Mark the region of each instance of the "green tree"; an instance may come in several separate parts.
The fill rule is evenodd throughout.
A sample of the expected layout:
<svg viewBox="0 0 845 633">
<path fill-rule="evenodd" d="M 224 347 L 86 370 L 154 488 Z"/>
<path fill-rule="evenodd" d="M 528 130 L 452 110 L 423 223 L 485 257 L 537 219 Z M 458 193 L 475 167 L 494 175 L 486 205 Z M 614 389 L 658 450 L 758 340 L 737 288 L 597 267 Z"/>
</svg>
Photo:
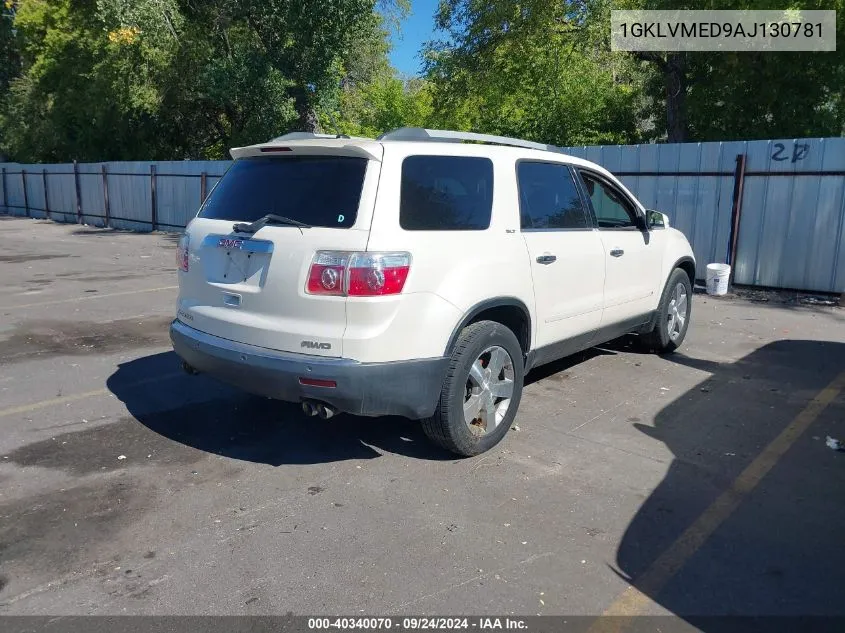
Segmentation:
<svg viewBox="0 0 845 633">
<path fill-rule="evenodd" d="M 459 126 L 506 130 L 557 142 L 618 142 L 628 139 L 682 141 L 841 135 L 845 125 L 845 21 L 837 21 L 837 52 L 825 53 L 640 53 L 610 52 L 610 9 L 784 9 L 772 0 L 698 0 L 680 5 L 674 0 L 496 0 L 445 0 L 437 17 L 448 38 L 428 46 L 429 74 L 435 86 L 435 114 Z M 794 0 L 789 5 L 795 9 L 845 9 L 843 0 Z M 565 58 L 563 65 L 550 62 Z M 629 122 L 636 122 L 633 135 Z"/>
<path fill-rule="evenodd" d="M 427 76 L 433 87 L 435 118 L 445 126 L 509 135 L 558 144 L 577 144 L 630 142 L 636 139 L 640 103 L 635 65 L 595 44 L 588 13 L 583 3 L 566 0 L 503 0 L 492 4 L 482 0 L 445 0 L 437 16 L 437 26 L 447 34 L 446 40 L 430 43 L 426 50 Z"/>
<path fill-rule="evenodd" d="M 656 107 L 653 111 L 659 138 L 671 142 L 841 135 L 845 123 L 845 24 L 841 19 L 837 21 L 837 51 L 824 53 L 802 52 L 720 52 L 618 53 L 638 60 L 647 78 L 643 90 Z M 674 0 L 614 0 L 613 8 L 623 9 L 784 10 L 784 4 L 769 0 L 697 0 L 680 5 Z M 794 0 L 788 4 L 790 9 L 836 9 L 840 17 L 845 9 L 845 0 Z M 609 34 L 610 5 L 606 0 L 590 0 L 591 20 Z"/>
<path fill-rule="evenodd" d="M 180 37 L 180 52 L 169 69 L 163 105 L 163 117 L 176 128 L 189 131 L 183 152 L 188 156 L 215 159 L 228 157 L 229 148 L 265 140 L 295 126 L 296 118 L 292 100 L 289 94 L 290 80 L 272 66 L 258 37 L 232 4 L 221 0 L 209 0 L 202 3 L 186 3 L 184 10 L 186 26 Z"/>
<path fill-rule="evenodd" d="M 9 4 L 0 17 L 0 53 L 19 56 L 20 63 L 4 65 L 5 75 L 0 76 L 0 149 L 23 161 L 99 160 L 226 157 L 229 147 L 257 142 L 296 128 L 316 129 L 318 108 L 338 101 L 344 85 L 358 90 L 377 77 L 383 83 L 387 51 L 372 0 L 345 0 L 328 4 L 320 2 L 233 0 L 24 0 L 20 6 Z M 399 16 L 407 0 L 395 0 L 381 5 L 389 15 Z"/>
<path fill-rule="evenodd" d="M 400 19 L 407 9 L 406 5 L 393 4 L 394 12 L 385 17 L 374 15 L 374 19 L 364 22 L 355 34 L 347 56 L 341 61 L 341 74 L 338 90 L 327 94 L 318 113 L 325 129 L 352 135 L 374 137 L 385 131 L 399 127 L 428 125 L 432 111 L 430 86 L 421 78 L 401 79 L 390 65 L 387 56 L 389 49 L 387 23 Z"/>
<path fill-rule="evenodd" d="M 845 1 L 808 2 L 803 0 L 792 5 L 795 9 L 837 9 L 837 50 L 833 52 L 755 52 L 689 53 L 687 65 L 687 105 L 689 138 L 697 140 L 754 139 L 839 136 L 845 133 L 845 20 Z M 753 8 L 783 8 L 763 5 Z"/>
<path fill-rule="evenodd" d="M 93 1 L 49 0 L 29 0 L 19 5 L 14 24 L 19 39 L 23 74 L 11 81 L 0 121 L 4 149 L 18 160 L 66 160 L 70 158 L 97 159 L 110 147 L 114 159 L 131 155 L 127 148 L 146 145 L 150 137 L 144 129 L 149 113 L 149 97 L 138 82 L 132 59 L 120 53 L 120 43 L 112 42 L 96 18 L 96 6 Z"/>
<path fill-rule="evenodd" d="M 423 127 L 430 126 L 432 118 L 432 106 L 430 89 L 426 81 L 421 79 L 404 80 L 392 75 L 384 75 L 360 86 L 348 87 L 341 91 L 337 109 L 332 116 L 337 123 L 340 132 L 356 136 L 375 137 L 386 131 L 402 127 Z"/>
<path fill-rule="evenodd" d="M 349 48 L 362 24 L 373 19 L 374 0 L 336 0 L 330 3 L 323 0 L 236 0 L 236 6 L 261 43 L 264 54 L 275 69 L 291 81 L 290 93 L 293 98 L 301 130 L 314 131 L 320 127 L 316 112 L 322 98 L 336 90 L 343 59 L 350 55 Z"/>
<path fill-rule="evenodd" d="M 10 81 L 20 73 L 20 61 L 18 51 L 18 45 L 16 40 L 13 26 L 18 3 L 12 0 L 0 0 L 0 95 L 7 91 Z"/>
</svg>

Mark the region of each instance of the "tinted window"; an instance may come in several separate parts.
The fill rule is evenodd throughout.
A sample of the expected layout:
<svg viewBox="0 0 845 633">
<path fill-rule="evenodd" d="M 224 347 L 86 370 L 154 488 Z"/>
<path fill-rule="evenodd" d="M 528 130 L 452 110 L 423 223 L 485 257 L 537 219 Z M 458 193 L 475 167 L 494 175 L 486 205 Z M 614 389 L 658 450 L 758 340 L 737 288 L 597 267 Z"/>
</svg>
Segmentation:
<svg viewBox="0 0 845 633">
<path fill-rule="evenodd" d="M 400 226 L 406 230 L 483 230 L 489 227 L 491 217 L 493 186 L 493 167 L 490 159 L 476 157 L 417 156 L 406 157 L 402 165 L 400 211 Z"/>
<path fill-rule="evenodd" d="M 629 203 L 618 193 L 612 188 L 587 173 L 580 172 L 592 204 L 599 228 L 618 228 L 635 227 L 634 212 Z"/>
<path fill-rule="evenodd" d="M 523 229 L 572 229 L 589 228 L 591 224 L 580 198 L 571 172 L 567 166 L 559 164 L 521 161 L 517 167 L 517 173 L 520 199 L 521 225 Z"/>
<path fill-rule="evenodd" d="M 315 226 L 347 228 L 354 224 L 360 199 L 367 162 L 365 158 L 326 156 L 303 156 L 299 157 L 253 157 L 236 160 L 214 189 L 199 213 L 200 217 L 252 222 L 269 213 L 281 215 Z"/>
</svg>

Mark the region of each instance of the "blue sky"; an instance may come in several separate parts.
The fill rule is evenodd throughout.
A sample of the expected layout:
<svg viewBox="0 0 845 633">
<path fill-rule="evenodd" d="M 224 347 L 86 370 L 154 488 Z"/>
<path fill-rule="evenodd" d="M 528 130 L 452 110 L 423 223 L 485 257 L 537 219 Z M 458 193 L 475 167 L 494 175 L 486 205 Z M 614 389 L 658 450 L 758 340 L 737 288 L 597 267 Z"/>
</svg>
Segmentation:
<svg viewBox="0 0 845 633">
<path fill-rule="evenodd" d="M 390 55 L 390 60 L 392 64 L 402 75 L 411 76 L 420 74 L 421 59 L 419 53 L 422 44 L 432 38 L 434 27 L 434 17 L 438 4 L 438 0 L 411 0 L 411 9 L 409 14 L 403 22 L 399 31 L 391 34 L 392 49 Z"/>
</svg>

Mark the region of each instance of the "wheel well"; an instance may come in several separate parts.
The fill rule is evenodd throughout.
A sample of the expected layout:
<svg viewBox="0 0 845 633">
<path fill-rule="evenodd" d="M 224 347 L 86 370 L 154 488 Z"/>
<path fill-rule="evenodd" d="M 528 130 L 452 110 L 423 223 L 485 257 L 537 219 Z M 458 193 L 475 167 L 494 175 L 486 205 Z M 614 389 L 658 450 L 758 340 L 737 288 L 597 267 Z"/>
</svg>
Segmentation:
<svg viewBox="0 0 845 633">
<path fill-rule="evenodd" d="M 488 300 L 478 304 L 470 310 L 454 330 L 445 349 L 446 357 L 451 354 L 455 342 L 463 329 L 474 323 L 487 320 L 499 323 L 509 328 L 516 336 L 524 355 L 528 354 L 531 344 L 531 319 L 527 309 L 522 302 L 516 299 L 501 298 Z"/>
<path fill-rule="evenodd" d="M 477 322 L 487 320 L 497 322 L 509 328 L 516 335 L 524 355 L 529 351 L 531 335 L 530 328 L 530 320 L 523 309 L 514 305 L 503 305 L 484 309 L 477 314 L 473 315 L 467 322 L 463 324 L 462 328 Z"/>
<path fill-rule="evenodd" d="M 686 272 L 690 280 L 691 285 L 694 287 L 695 285 L 695 280 L 696 270 L 694 262 L 688 259 L 686 259 L 676 264 L 676 268 L 680 268 Z"/>
</svg>

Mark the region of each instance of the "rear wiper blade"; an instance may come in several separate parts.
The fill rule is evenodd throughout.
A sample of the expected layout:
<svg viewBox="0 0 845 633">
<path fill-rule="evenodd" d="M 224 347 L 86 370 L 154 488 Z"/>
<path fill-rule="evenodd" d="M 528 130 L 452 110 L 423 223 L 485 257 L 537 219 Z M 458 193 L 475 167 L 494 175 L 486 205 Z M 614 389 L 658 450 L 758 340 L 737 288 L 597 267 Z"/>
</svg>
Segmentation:
<svg viewBox="0 0 845 633">
<path fill-rule="evenodd" d="M 251 223 L 237 223 L 233 225 L 233 232 L 254 233 L 267 224 L 277 224 L 293 226 L 300 228 L 312 228 L 311 225 L 283 216 L 274 214 L 267 214 Z"/>
</svg>

